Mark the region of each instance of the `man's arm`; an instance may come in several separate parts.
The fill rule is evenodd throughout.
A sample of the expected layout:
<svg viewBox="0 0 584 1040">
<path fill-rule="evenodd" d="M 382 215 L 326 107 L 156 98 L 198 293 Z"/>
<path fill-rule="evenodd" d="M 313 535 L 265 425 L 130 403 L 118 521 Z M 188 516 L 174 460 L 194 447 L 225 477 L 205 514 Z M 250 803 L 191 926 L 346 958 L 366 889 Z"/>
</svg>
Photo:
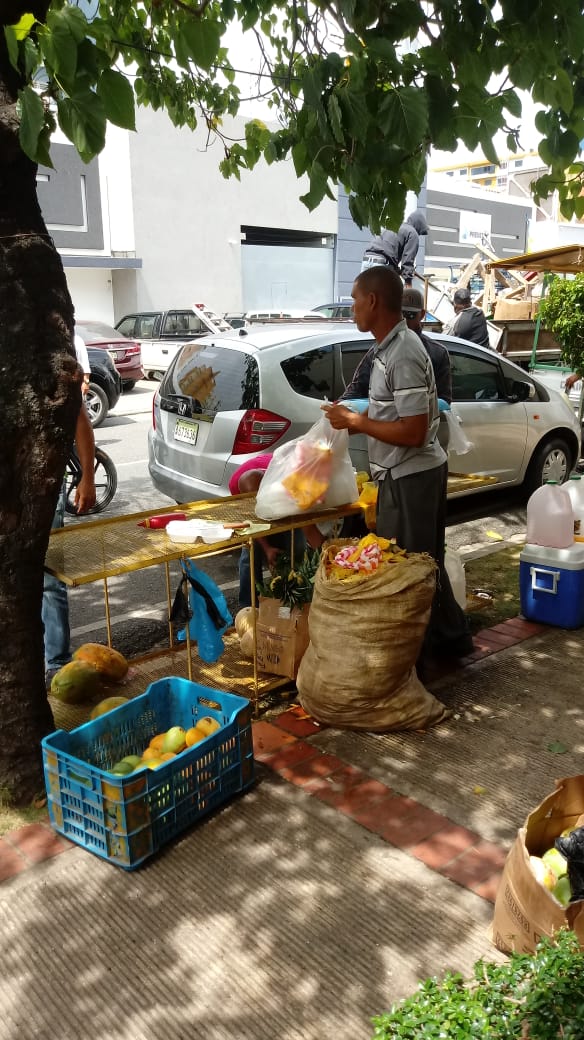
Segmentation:
<svg viewBox="0 0 584 1040">
<path fill-rule="evenodd" d="M 94 506 L 96 501 L 96 495 L 94 474 L 95 456 L 95 442 L 93 432 L 85 406 L 82 403 L 78 417 L 75 434 L 75 443 L 82 471 L 82 477 L 75 491 L 74 504 L 79 514 L 86 512 Z"/>
<path fill-rule="evenodd" d="M 370 419 L 367 414 L 358 414 L 340 404 L 321 406 L 334 429 L 348 429 L 350 434 L 361 433 L 374 438 L 382 442 L 398 446 L 407 446 L 420 447 L 424 445 L 428 430 L 428 413 L 412 416 L 407 416 L 394 421 L 383 421 Z"/>
</svg>

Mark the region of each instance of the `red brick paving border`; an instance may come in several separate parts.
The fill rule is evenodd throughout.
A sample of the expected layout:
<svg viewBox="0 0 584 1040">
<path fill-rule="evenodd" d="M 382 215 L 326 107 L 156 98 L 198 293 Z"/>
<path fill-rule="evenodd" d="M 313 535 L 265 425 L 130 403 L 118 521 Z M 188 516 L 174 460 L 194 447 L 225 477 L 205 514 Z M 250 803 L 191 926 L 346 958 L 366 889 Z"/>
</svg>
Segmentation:
<svg viewBox="0 0 584 1040">
<path fill-rule="evenodd" d="M 494 902 L 506 853 L 497 846 L 411 799 L 394 794 L 388 787 L 361 770 L 315 748 L 304 740 L 325 728 L 295 703 L 271 723 L 260 720 L 253 723 L 254 751 L 255 758 L 284 778 L 426 864 L 429 868 L 473 891 L 484 899 Z M 55 856 L 74 846 L 51 829 L 48 821 L 22 827 L 0 838 L 0 882 L 15 876 L 35 864 Z M 429 678 L 429 682 L 546 631 L 548 626 L 515 617 L 474 635 L 475 652 L 460 661 L 437 663 Z"/>
</svg>

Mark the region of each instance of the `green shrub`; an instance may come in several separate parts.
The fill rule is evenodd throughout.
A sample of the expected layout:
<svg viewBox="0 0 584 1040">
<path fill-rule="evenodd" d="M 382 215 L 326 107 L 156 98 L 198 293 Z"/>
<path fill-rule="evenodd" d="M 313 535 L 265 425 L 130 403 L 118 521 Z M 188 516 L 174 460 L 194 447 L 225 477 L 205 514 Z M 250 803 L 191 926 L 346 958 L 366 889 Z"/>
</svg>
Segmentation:
<svg viewBox="0 0 584 1040">
<path fill-rule="evenodd" d="M 534 954 L 512 954 L 506 963 L 499 965 L 479 960 L 474 967 L 474 979 L 466 982 L 460 974 L 448 973 L 440 983 L 434 978 L 421 983 L 416 994 L 392 1007 L 391 1011 L 373 1019 L 375 1030 L 372 1040 L 561 1040 L 584 1040 L 584 955 L 574 934 L 564 928 L 553 940 L 543 939 Z"/>
<path fill-rule="evenodd" d="M 553 277 L 549 279 L 547 294 L 540 303 L 539 312 L 542 327 L 553 333 L 562 348 L 562 359 L 576 372 L 584 375 L 584 275 L 580 274 L 572 279 Z"/>
</svg>

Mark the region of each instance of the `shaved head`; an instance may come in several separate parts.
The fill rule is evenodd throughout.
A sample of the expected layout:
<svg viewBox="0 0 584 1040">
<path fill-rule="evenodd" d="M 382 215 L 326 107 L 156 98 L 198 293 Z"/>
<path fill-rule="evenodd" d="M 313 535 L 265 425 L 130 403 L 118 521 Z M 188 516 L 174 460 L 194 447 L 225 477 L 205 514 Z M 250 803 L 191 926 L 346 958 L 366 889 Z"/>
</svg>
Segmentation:
<svg viewBox="0 0 584 1040">
<path fill-rule="evenodd" d="M 363 294 L 374 293 L 378 298 L 384 309 L 392 313 L 401 313 L 402 307 L 403 286 L 399 274 L 393 269 L 386 266 L 375 265 L 361 272 L 355 279 L 355 284 Z"/>
</svg>

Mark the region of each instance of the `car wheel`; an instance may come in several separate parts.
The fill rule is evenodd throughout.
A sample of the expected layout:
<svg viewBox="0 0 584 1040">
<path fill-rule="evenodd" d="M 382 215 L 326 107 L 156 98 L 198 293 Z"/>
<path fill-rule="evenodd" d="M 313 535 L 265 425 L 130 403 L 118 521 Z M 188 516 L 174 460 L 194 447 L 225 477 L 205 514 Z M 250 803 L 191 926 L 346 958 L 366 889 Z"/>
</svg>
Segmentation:
<svg viewBox="0 0 584 1040">
<path fill-rule="evenodd" d="M 548 481 L 554 481 L 560 484 L 567 480 L 572 470 L 574 462 L 571 449 L 565 441 L 559 438 L 555 438 L 546 442 L 538 448 L 530 463 L 524 483 L 528 495 L 532 494 L 537 488 Z"/>
<path fill-rule="evenodd" d="M 123 392 L 130 392 L 135 388 L 136 384 L 136 380 L 123 381 Z"/>
<path fill-rule="evenodd" d="M 88 390 L 85 396 L 85 405 L 87 409 L 91 425 L 94 428 L 98 427 L 103 422 L 107 415 L 109 409 L 107 397 L 104 391 L 96 383 L 90 383 Z"/>
</svg>

